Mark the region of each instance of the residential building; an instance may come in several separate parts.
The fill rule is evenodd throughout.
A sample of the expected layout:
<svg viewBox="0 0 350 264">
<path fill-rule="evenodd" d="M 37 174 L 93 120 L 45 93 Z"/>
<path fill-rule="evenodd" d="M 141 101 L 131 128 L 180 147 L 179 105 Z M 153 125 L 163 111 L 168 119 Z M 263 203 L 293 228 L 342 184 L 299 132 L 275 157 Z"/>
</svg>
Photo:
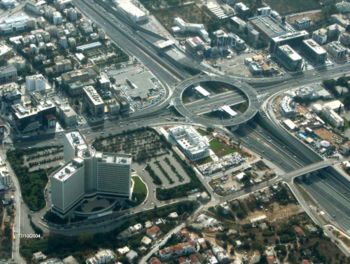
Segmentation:
<svg viewBox="0 0 350 264">
<path fill-rule="evenodd" d="M 159 249 L 159 254 L 160 258 L 164 259 L 168 259 L 172 257 L 178 257 L 183 255 L 187 255 L 196 252 L 195 243 L 196 242 L 191 241 L 190 242 L 186 242 L 177 244 L 173 246 L 167 247 L 160 250 Z"/>
<path fill-rule="evenodd" d="M 323 45 L 327 42 L 327 30 L 323 28 L 322 28 L 320 29 L 319 29 L 313 32 L 312 37 L 312 39 L 316 41 L 318 44 Z"/>
<path fill-rule="evenodd" d="M 312 21 L 309 17 L 304 17 L 295 21 L 295 28 L 298 30 L 305 30 L 311 27 Z"/>
<path fill-rule="evenodd" d="M 0 67 L 0 84 L 3 84 L 11 82 L 16 82 L 18 77 L 17 73 L 17 69 L 14 66 L 10 65 L 11 66 L 6 66 Z"/>
<path fill-rule="evenodd" d="M 19 85 L 17 83 L 13 82 L 5 84 L 4 84 L 0 86 L 0 94 L 5 102 L 9 105 L 15 104 L 19 104 L 21 101 L 22 95 L 19 89 Z"/>
<path fill-rule="evenodd" d="M 326 46 L 327 51 L 330 53 L 332 57 L 338 60 L 339 59 L 345 59 L 345 58 L 347 54 L 347 48 L 341 45 L 339 41 L 334 41 L 330 43 Z"/>
<path fill-rule="evenodd" d="M 86 260 L 86 264 L 105 264 L 112 263 L 115 259 L 115 255 L 111 250 L 107 249 L 108 250 L 101 250 L 97 252 L 94 256 Z"/>
<path fill-rule="evenodd" d="M 41 74 L 36 74 L 38 75 L 26 76 L 26 89 L 27 93 L 32 93 L 37 91 L 42 92 L 46 90 L 47 86 L 47 82 L 43 75 Z"/>
</svg>

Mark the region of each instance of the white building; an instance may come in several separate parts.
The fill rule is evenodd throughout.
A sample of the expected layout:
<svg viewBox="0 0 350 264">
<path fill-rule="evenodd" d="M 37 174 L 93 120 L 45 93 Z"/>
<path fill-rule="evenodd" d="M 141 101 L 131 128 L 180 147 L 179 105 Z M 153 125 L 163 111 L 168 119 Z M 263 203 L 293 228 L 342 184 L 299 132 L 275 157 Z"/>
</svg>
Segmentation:
<svg viewBox="0 0 350 264">
<path fill-rule="evenodd" d="M 85 140 L 80 133 L 75 131 L 75 132 L 68 133 L 63 137 L 64 153 L 64 160 L 66 163 L 71 161 L 72 160 L 77 156 L 79 157 L 83 157 L 85 152 L 86 154 L 88 151 L 88 146 Z"/>
<path fill-rule="evenodd" d="M 30 20 L 30 18 L 25 14 L 20 14 L 12 16 L 0 21 L 0 33 L 8 34 L 9 33 L 25 30 L 29 26 Z"/>
<path fill-rule="evenodd" d="M 177 143 L 179 147 L 189 159 L 193 161 L 201 159 L 207 157 L 209 154 L 209 145 L 206 139 L 199 134 L 193 127 L 189 126 L 177 126 L 169 129 L 170 134 Z"/>
<path fill-rule="evenodd" d="M 182 18 L 178 17 L 177 16 L 174 20 L 174 24 L 177 26 L 173 28 L 174 33 L 192 33 L 197 34 L 206 42 L 210 42 L 209 34 L 205 29 L 203 24 L 189 23 L 185 22 Z"/>
<path fill-rule="evenodd" d="M 26 76 L 26 91 L 29 93 L 31 93 L 39 91 L 45 91 L 47 82 L 46 81 L 46 80 L 42 74 L 36 74 L 38 75 Z"/>
<path fill-rule="evenodd" d="M 131 19 L 136 23 L 147 22 L 148 18 L 148 15 L 142 10 L 134 4 L 129 0 L 116 0 L 116 4 L 118 8 L 119 9 L 124 13 Z"/>
<path fill-rule="evenodd" d="M 67 216 L 71 210 L 81 202 L 84 196 L 101 195 L 111 195 L 129 199 L 131 194 L 130 192 L 131 186 L 131 164 L 132 158 L 128 155 L 117 155 L 109 153 L 105 153 L 97 152 L 92 148 L 88 146 L 85 140 L 79 132 L 71 132 L 66 134 L 63 140 L 64 146 L 64 159 L 66 163 L 63 167 L 53 174 L 51 182 L 51 193 L 52 197 L 53 211 L 63 218 Z"/>
<path fill-rule="evenodd" d="M 0 159 L 0 183 L 5 186 L 9 186 L 11 182 L 11 181 L 8 169 L 6 165 L 7 164 L 3 162 L 1 158 Z"/>
<path fill-rule="evenodd" d="M 319 29 L 313 32 L 312 37 L 312 39 L 318 43 L 318 44 L 322 45 L 326 43 L 327 41 L 327 30 L 323 28 Z"/>
<path fill-rule="evenodd" d="M 280 104 L 281 109 L 282 113 L 286 116 L 293 116 L 295 113 L 295 109 L 293 99 L 289 96 L 284 96 L 281 101 Z"/>
<path fill-rule="evenodd" d="M 104 264 L 111 263 L 114 259 L 115 261 L 115 255 L 111 250 L 107 249 L 108 250 L 101 250 L 96 253 L 95 256 L 92 257 L 86 260 L 86 264 Z"/>
<path fill-rule="evenodd" d="M 327 107 L 325 108 L 324 108 L 322 113 L 326 120 L 333 126 L 337 128 L 339 128 L 344 126 L 344 119 L 340 116 L 333 110 Z"/>
<path fill-rule="evenodd" d="M 326 46 L 327 50 L 335 59 L 340 59 L 344 58 L 347 54 L 347 48 L 341 45 L 339 41 L 334 41 L 330 43 Z"/>
<path fill-rule="evenodd" d="M 85 179 L 84 178 L 85 174 L 84 163 L 83 159 L 77 158 L 72 161 L 68 163 L 53 174 L 51 178 L 51 197 L 54 210 L 63 215 L 79 203 L 84 196 L 85 195 L 84 184 Z"/>
</svg>

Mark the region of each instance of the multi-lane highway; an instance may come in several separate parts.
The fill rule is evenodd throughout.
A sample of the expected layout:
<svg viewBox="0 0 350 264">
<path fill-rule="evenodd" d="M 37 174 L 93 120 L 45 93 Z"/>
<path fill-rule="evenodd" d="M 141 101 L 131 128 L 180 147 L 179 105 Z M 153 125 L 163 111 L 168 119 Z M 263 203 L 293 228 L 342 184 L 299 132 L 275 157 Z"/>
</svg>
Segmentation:
<svg viewBox="0 0 350 264">
<path fill-rule="evenodd" d="M 349 234 L 350 234 L 350 185 L 349 181 L 332 168 L 328 168 L 330 169 L 323 170 L 316 173 L 313 173 L 305 179 L 307 180 L 301 181 L 301 185 L 313 198 L 316 202 L 319 208 L 328 214 L 328 217 L 338 224 L 337 225 Z"/>
<path fill-rule="evenodd" d="M 88 127 L 81 127 L 80 130 L 90 142 L 101 134 L 101 130 L 107 134 L 119 133 L 125 130 L 130 130 L 145 126 L 154 126 L 162 124 L 173 124 L 186 123 L 185 117 L 193 123 L 198 123 L 208 126 L 214 125 L 212 120 L 198 118 L 199 109 L 212 107 L 221 104 L 231 105 L 242 99 L 242 95 L 231 93 L 229 99 L 225 96 L 213 98 L 206 101 L 196 102 L 191 105 L 183 105 L 182 96 L 184 90 L 191 85 L 194 78 L 188 79 L 190 75 L 183 69 L 165 58 L 158 55 L 157 50 L 152 47 L 129 25 L 120 20 L 117 16 L 90 0 L 74 0 L 75 5 L 86 15 L 105 29 L 110 38 L 129 53 L 136 57 L 157 76 L 164 85 L 169 88 L 167 100 L 158 106 L 139 113 L 133 114 L 129 117 L 118 121 L 110 120 L 100 129 Z M 262 156 L 271 160 L 287 172 L 291 172 L 302 167 L 320 161 L 318 156 L 311 155 L 304 145 L 294 144 L 287 134 L 268 119 L 263 117 L 254 121 L 256 125 L 246 124 L 231 134 L 248 147 L 254 150 Z M 198 81 L 226 81 L 240 88 L 249 104 L 248 111 L 233 122 L 219 122 L 215 125 L 224 126 L 230 126 L 242 124 L 254 117 L 260 107 L 260 102 L 257 94 L 268 96 L 280 90 L 308 84 L 332 77 L 339 76 L 350 70 L 350 64 L 332 67 L 325 71 L 320 72 L 314 71 L 308 71 L 301 75 L 292 77 L 288 76 L 268 79 L 236 78 L 208 75 L 199 77 Z M 343 186 L 338 196 L 334 195 L 334 203 L 338 203 L 337 207 L 341 212 L 339 220 L 346 225 L 345 217 L 350 213 L 344 208 L 350 204 L 345 196 L 350 192 L 348 188 Z M 54 135 L 46 140 L 41 135 L 36 138 L 26 139 L 20 144 L 24 147 L 28 145 L 44 145 L 50 142 L 60 144 L 60 136 Z M 341 184 L 341 180 L 332 181 L 311 187 L 310 192 L 334 192 Z M 142 207 L 132 209 L 128 213 L 135 214 L 145 209 L 152 209 L 156 201 L 153 193 Z M 185 118 L 174 119 L 174 115 L 166 108 L 172 100 L 175 107 Z M 256 190 L 275 183 L 284 178 L 277 178 L 269 182 L 263 183 L 254 187 Z M 246 194 L 246 189 L 229 197 L 225 197 L 224 200 L 236 198 Z M 96 229 L 96 222 L 92 221 L 90 226 L 84 226 L 83 231 Z M 114 223 L 121 220 L 117 214 L 106 220 Z M 62 233 L 72 234 L 68 228 Z M 167 203 L 159 203 L 160 206 L 166 206 Z M 60 228 L 56 227 L 56 231 L 61 233 Z M 243 80 L 252 85 L 241 82 Z M 186 197 L 180 201 L 190 199 Z M 172 87 L 175 91 L 172 96 Z M 330 208 L 325 202 L 325 207 Z M 100 228 L 105 230 L 105 226 Z"/>
</svg>

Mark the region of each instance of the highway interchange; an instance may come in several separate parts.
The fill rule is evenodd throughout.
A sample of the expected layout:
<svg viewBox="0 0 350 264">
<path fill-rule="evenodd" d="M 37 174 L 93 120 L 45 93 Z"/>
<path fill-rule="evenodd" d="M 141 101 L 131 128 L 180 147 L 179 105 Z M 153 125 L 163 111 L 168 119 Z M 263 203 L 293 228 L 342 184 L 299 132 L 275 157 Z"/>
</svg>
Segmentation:
<svg viewBox="0 0 350 264">
<path fill-rule="evenodd" d="M 191 105 L 184 105 L 182 101 L 182 94 L 185 89 L 197 82 L 212 80 L 226 80 L 230 83 L 241 86 L 250 107 L 245 115 L 239 115 L 240 119 L 230 123 L 221 120 L 213 125 L 217 129 L 239 141 L 246 147 L 257 153 L 262 157 L 270 160 L 286 172 L 286 177 L 280 176 L 269 182 L 260 183 L 249 190 L 242 190 L 228 197 L 219 197 L 213 193 L 206 181 L 200 179 L 212 197 L 211 205 L 221 202 L 235 199 L 252 192 L 272 185 L 280 181 L 290 182 L 289 187 L 294 188 L 291 173 L 320 163 L 322 159 L 301 143 L 294 140 L 276 123 L 272 121 L 267 109 L 259 108 L 264 101 L 274 94 L 291 88 L 318 82 L 324 79 L 342 76 L 350 71 L 350 64 L 332 66 L 325 70 L 309 70 L 300 75 L 294 76 L 287 75 L 282 77 L 262 79 L 235 77 L 227 77 L 210 74 L 193 76 L 164 57 L 158 55 L 158 51 L 145 40 L 145 34 L 139 35 L 130 25 L 113 14 L 108 12 L 100 6 L 91 0 L 74 0 L 75 5 L 88 17 L 92 19 L 104 29 L 109 37 L 127 52 L 139 60 L 152 71 L 168 90 L 167 97 L 163 102 L 142 112 L 136 112 L 125 118 L 118 120 L 107 120 L 103 126 L 84 126 L 79 129 L 90 142 L 103 133 L 108 134 L 115 134 L 125 131 L 147 126 L 157 126 L 173 124 L 194 124 L 206 127 L 214 124 L 197 114 L 206 109 L 230 100 L 232 105 L 242 101 L 242 94 L 232 92 L 229 99 L 220 95 L 214 99 Z M 319 201 L 324 210 L 332 216 L 338 226 L 345 230 L 350 229 L 349 214 L 350 200 L 346 198 L 350 192 L 349 184 L 341 179 L 324 181 L 320 176 L 315 185 L 305 185 L 306 189 Z M 23 138 L 17 142 L 17 147 L 41 146 L 61 144 L 61 134 L 52 134 L 54 135 Z M 109 229 L 122 219 L 127 219 L 128 215 L 108 218 L 92 221 L 90 225 L 83 227 L 75 226 L 78 232 L 80 228 L 87 230 L 105 231 Z M 150 192 L 149 198 L 144 205 L 133 209 L 128 213 L 133 214 L 154 208 L 154 205 L 165 206 L 170 203 L 157 201 L 153 192 Z M 72 234 L 69 228 L 65 230 L 53 227 L 53 231 L 67 235 Z M 179 117 L 171 106 L 184 116 Z M 98 229 L 96 224 L 103 222 L 103 226 Z M 189 198 L 184 198 L 171 202 L 179 202 Z M 325 200 L 327 196 L 331 196 L 329 202 Z M 154 187 L 151 183 L 147 182 L 148 186 Z M 339 195 L 333 195 L 329 193 L 338 193 Z M 41 222 L 39 218 L 34 220 Z M 229 128 L 235 126 L 234 130 Z M 114 224 L 108 226 L 109 222 Z M 240 125 L 237 129 L 236 125 Z"/>
</svg>

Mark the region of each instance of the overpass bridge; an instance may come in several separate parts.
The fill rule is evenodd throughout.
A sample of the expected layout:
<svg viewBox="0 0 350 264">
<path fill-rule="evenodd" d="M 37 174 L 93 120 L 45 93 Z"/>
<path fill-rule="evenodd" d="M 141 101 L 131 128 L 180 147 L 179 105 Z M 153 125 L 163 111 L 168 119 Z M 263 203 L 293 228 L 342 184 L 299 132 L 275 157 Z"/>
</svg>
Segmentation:
<svg viewBox="0 0 350 264">
<path fill-rule="evenodd" d="M 258 99 L 258 95 L 256 90 L 248 84 L 231 77 L 215 75 L 197 75 L 182 82 L 176 87 L 175 87 L 172 98 L 173 100 L 173 105 L 178 112 L 183 116 L 195 123 L 201 124 L 209 126 L 226 126 L 226 127 L 239 125 L 248 121 L 254 117 L 258 111 L 260 107 L 260 103 Z M 238 98 L 234 99 L 237 100 L 242 100 L 242 98 L 246 98 L 248 105 L 246 110 L 238 115 L 231 118 L 225 119 L 217 119 L 201 116 L 197 114 L 183 102 L 183 95 L 186 90 L 194 85 L 207 82 L 216 82 L 225 84 L 235 87 L 233 88 L 239 92 L 234 93 L 231 94 Z M 219 101 L 227 101 L 229 98 L 222 97 Z M 225 105 L 230 105 L 234 104 L 234 101 L 227 104 Z M 206 104 L 204 100 L 202 107 L 205 107 Z M 240 94 L 241 98 L 237 97 L 238 93 Z M 209 106 L 211 100 L 208 100 Z"/>
<path fill-rule="evenodd" d="M 333 159 L 326 159 L 328 160 L 323 160 L 319 162 L 314 163 L 309 165 L 293 171 L 282 175 L 282 179 L 287 182 L 293 182 L 295 178 L 314 172 L 321 170 L 334 165 L 340 162 L 339 160 Z"/>
<path fill-rule="evenodd" d="M 228 91 L 226 92 L 217 94 L 209 96 L 208 98 L 197 100 L 195 101 L 190 103 L 186 103 L 185 106 L 189 108 L 192 112 L 198 115 L 201 115 L 212 112 L 224 105 L 233 106 L 246 102 L 247 100 L 244 95 L 235 91 Z"/>
</svg>

